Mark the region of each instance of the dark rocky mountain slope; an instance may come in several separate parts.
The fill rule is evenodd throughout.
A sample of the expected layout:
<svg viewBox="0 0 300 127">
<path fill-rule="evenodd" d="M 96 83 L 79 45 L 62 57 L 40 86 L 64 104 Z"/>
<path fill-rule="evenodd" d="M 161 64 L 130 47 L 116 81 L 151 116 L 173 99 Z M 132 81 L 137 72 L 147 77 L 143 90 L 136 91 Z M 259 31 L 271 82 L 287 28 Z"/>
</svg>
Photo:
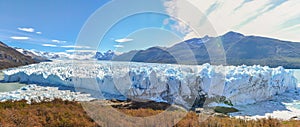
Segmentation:
<svg viewBox="0 0 300 127">
<path fill-rule="evenodd" d="M 8 46 L 2 42 L 0 40 L 0 69 L 2 69 L 14 67 L 26 65 L 36 63 L 36 61 L 31 58 L 31 57 L 23 55 L 23 54 L 12 48 Z"/>
</svg>

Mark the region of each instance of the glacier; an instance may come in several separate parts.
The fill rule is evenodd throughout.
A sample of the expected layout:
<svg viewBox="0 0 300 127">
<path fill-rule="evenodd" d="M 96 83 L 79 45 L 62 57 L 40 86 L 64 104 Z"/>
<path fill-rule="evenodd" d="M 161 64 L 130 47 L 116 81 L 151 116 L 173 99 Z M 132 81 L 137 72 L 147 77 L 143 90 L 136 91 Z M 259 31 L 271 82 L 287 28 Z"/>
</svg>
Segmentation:
<svg viewBox="0 0 300 127">
<path fill-rule="evenodd" d="M 258 65 L 250 66 L 228 66 L 204 64 L 205 65 L 183 65 L 167 64 L 145 63 L 124 62 L 96 61 L 56 61 L 52 62 L 46 62 L 15 68 L 8 69 L 3 71 L 5 82 L 18 82 L 30 84 L 53 85 L 71 87 L 78 89 L 84 89 L 91 94 L 98 95 L 105 98 L 114 98 L 146 99 L 165 102 L 182 105 L 186 107 L 191 107 L 197 97 L 208 97 L 223 96 L 230 100 L 233 105 L 240 105 L 251 104 L 269 99 L 274 96 L 288 91 L 297 89 L 297 80 L 293 75 L 293 71 L 284 69 L 283 67 L 273 68 Z"/>
<path fill-rule="evenodd" d="M 59 90 L 59 88 L 57 87 L 47 87 L 31 84 L 21 87 L 20 89 L 8 92 L 0 92 L 0 102 L 11 101 L 15 101 L 26 100 L 28 104 L 31 104 L 32 102 L 36 102 L 38 103 L 44 101 L 51 101 L 55 99 L 59 99 L 71 101 L 91 101 L 95 99 L 95 98 L 90 97 L 90 94 L 85 94 L 78 92 L 73 92 L 69 90 Z"/>
</svg>

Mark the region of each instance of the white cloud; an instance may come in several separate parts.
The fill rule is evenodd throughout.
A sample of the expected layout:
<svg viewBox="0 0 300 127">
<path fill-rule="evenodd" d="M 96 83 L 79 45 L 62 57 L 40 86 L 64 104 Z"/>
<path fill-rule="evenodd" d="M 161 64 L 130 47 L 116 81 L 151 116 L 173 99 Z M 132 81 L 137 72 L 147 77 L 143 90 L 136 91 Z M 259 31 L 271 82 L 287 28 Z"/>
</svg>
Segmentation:
<svg viewBox="0 0 300 127">
<path fill-rule="evenodd" d="M 51 40 L 52 42 L 57 43 L 66 43 L 66 41 L 56 40 Z"/>
<path fill-rule="evenodd" d="M 36 32 L 36 34 L 42 34 L 42 32 Z"/>
<path fill-rule="evenodd" d="M 295 41 L 300 41 L 299 30 L 296 29 L 282 30 L 290 27 L 298 27 L 294 24 L 300 24 L 300 20 L 298 21 L 294 20 L 289 26 L 284 26 L 284 28 L 281 26 L 282 24 L 289 25 L 287 22 L 300 16 L 300 2 L 290 0 L 285 2 L 268 0 L 261 0 L 246 2 L 245 4 L 245 0 L 226 1 L 216 0 L 203 1 L 197 0 L 171 0 L 165 2 L 166 11 L 169 15 L 177 18 L 183 21 L 185 23 L 177 23 L 172 25 L 173 30 L 178 31 L 186 35 L 185 39 L 193 37 L 201 37 L 207 35 L 214 36 L 223 34 L 229 31 L 235 31 L 240 32 L 247 35 L 255 35 L 276 38 L 284 40 Z M 199 11 L 191 11 L 193 7 L 185 5 L 183 1 L 187 1 L 193 5 Z M 194 30 L 201 31 L 201 27 L 203 32 L 195 34 L 192 33 Z M 215 3 L 219 5 L 215 8 L 211 9 Z M 195 15 L 193 14 L 203 13 L 204 15 Z M 202 24 L 202 26 L 196 25 L 198 24 Z M 205 14 L 205 13 L 209 12 L 209 14 Z M 190 28 L 186 27 L 190 25 Z M 208 32 L 205 30 L 210 30 Z M 193 12 L 195 13 L 188 13 Z"/>
<path fill-rule="evenodd" d="M 171 24 L 171 29 L 180 33 L 184 35 L 184 39 L 188 39 L 196 37 L 203 36 L 210 33 L 213 33 L 211 28 L 205 26 L 209 26 L 202 21 L 206 21 L 202 12 L 206 12 L 196 7 L 202 5 L 195 5 L 195 3 L 190 3 L 185 0 L 172 0 L 164 2 L 164 5 L 166 9 L 167 14 L 169 14 L 171 18 L 168 20 L 175 21 L 175 23 Z M 215 2 L 211 2 L 211 4 L 217 3 Z M 208 7 L 207 7 L 205 8 L 210 8 Z"/>
<path fill-rule="evenodd" d="M 49 44 L 42 44 L 42 46 L 49 47 L 57 47 L 57 45 Z"/>
<path fill-rule="evenodd" d="M 120 55 L 124 53 L 122 52 L 114 51 L 115 56 L 116 55 Z"/>
<path fill-rule="evenodd" d="M 29 40 L 31 38 L 27 37 L 17 36 L 14 36 L 10 37 L 11 39 L 18 40 Z"/>
<path fill-rule="evenodd" d="M 133 39 L 125 38 L 121 38 L 123 39 L 116 39 L 115 42 L 122 43 L 129 42 L 133 41 Z"/>
<path fill-rule="evenodd" d="M 31 33 L 35 31 L 34 28 L 29 28 L 19 27 L 18 30 L 26 32 L 30 32 Z"/>
<path fill-rule="evenodd" d="M 125 46 L 121 45 L 114 45 L 115 48 L 123 48 Z"/>
<path fill-rule="evenodd" d="M 75 53 L 73 52 L 77 53 L 75 52 L 86 53 L 91 53 L 89 52 L 94 53 L 98 51 L 95 50 L 66 50 L 66 52 L 71 53 Z"/>
<path fill-rule="evenodd" d="M 92 48 L 88 46 L 78 46 L 72 45 L 68 45 L 66 46 L 60 46 L 63 48 L 82 48 L 80 49 L 87 48 Z"/>
</svg>

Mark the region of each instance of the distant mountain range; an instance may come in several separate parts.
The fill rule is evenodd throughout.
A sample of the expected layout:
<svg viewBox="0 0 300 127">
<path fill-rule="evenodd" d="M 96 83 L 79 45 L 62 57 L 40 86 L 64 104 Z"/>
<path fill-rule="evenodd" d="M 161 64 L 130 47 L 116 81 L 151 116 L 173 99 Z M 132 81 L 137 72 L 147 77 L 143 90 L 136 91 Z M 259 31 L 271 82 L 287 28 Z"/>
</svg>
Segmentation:
<svg viewBox="0 0 300 127">
<path fill-rule="evenodd" d="M 46 52 L 34 50 L 30 50 L 19 48 L 14 48 L 18 51 L 23 54 L 27 56 L 29 56 L 35 59 L 36 59 L 41 62 L 49 61 L 54 60 L 88 60 L 95 59 L 95 52 L 81 52 L 75 53 L 57 52 Z"/>
<path fill-rule="evenodd" d="M 2 69 L 14 67 L 25 65 L 31 64 L 33 63 L 37 63 L 37 61 L 36 61 L 29 56 L 24 55 L 16 50 L 8 46 L 2 42 L 0 40 L 0 69 Z"/>
<path fill-rule="evenodd" d="M 106 52 L 76 52 L 72 53 L 62 52 L 46 52 L 34 50 L 31 50 L 19 48 L 16 47 L 15 49 L 21 53 L 27 56 L 29 56 L 36 60 L 37 61 L 41 62 L 45 62 L 53 60 L 112 60 L 113 57 L 117 55 L 116 53 L 111 50 L 109 50 Z"/>
<path fill-rule="evenodd" d="M 38 54 L 38 53 L 33 51 L 27 50 L 20 48 L 14 48 L 19 52 L 23 54 L 23 55 L 31 57 L 32 59 L 38 62 L 43 62 L 52 61 L 50 60 L 46 57 L 44 55 Z"/>
<path fill-rule="evenodd" d="M 266 65 L 272 67 L 282 66 L 286 68 L 300 68 L 300 43 L 279 40 L 270 38 L 255 36 L 248 36 L 235 32 L 229 32 L 221 36 L 215 37 L 206 36 L 202 38 L 193 38 L 176 44 L 170 47 L 152 47 L 145 50 L 134 50 L 126 53 L 118 54 L 110 50 L 104 53 L 98 52 L 86 52 L 73 54 L 61 52 L 62 53 L 53 53 L 28 50 L 16 49 L 19 51 L 28 56 L 30 56 L 37 61 L 48 59 L 67 59 L 88 60 L 92 59 L 101 60 L 125 61 L 157 63 L 186 64 L 201 64 L 208 63 L 215 64 L 211 61 L 226 60 L 219 63 L 226 63 L 226 65 Z M 215 48 L 217 43 L 222 43 L 223 49 L 224 49 L 223 54 Z"/>
<path fill-rule="evenodd" d="M 96 55 L 94 57 L 95 59 L 100 60 L 112 60 L 115 55 L 116 57 L 116 55 L 112 50 L 108 50 L 108 51 L 103 53 L 99 52 L 96 52 Z"/>
<path fill-rule="evenodd" d="M 255 36 L 245 36 L 242 34 L 234 32 L 229 32 L 224 35 L 217 37 L 210 37 L 206 36 L 202 38 L 195 38 L 178 43 L 171 47 L 166 48 L 162 47 L 152 47 L 148 49 L 144 50 L 137 50 L 126 53 L 113 57 L 113 59 L 111 60 L 122 61 L 149 62 L 154 63 L 169 63 L 192 64 L 197 64 L 212 63 L 210 58 L 214 58 L 214 60 L 223 59 L 221 58 L 215 58 L 223 55 L 214 55 L 219 52 L 214 50 L 217 49 L 213 49 L 214 45 L 218 42 L 222 43 L 224 50 L 224 56 L 226 60 L 227 65 L 252 65 L 256 64 L 263 65 L 267 65 L 271 67 L 283 66 L 286 68 L 300 68 L 300 43 L 295 42 L 283 41 L 275 39 L 263 37 Z M 209 48 L 212 48 L 209 50 L 211 54 L 207 53 Z"/>
</svg>

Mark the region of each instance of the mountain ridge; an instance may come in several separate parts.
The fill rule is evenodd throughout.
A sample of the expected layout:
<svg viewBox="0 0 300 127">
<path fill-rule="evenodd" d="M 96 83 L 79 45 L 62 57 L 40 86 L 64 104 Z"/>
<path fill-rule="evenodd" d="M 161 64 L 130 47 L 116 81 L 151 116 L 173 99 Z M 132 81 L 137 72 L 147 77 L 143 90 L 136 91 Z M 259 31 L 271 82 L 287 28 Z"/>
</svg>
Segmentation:
<svg viewBox="0 0 300 127">
<path fill-rule="evenodd" d="M 120 54 L 110 50 L 106 52 L 94 52 L 82 54 L 66 54 L 39 52 L 35 53 L 49 59 L 75 59 L 82 60 L 93 59 L 100 60 L 123 61 L 158 63 L 200 65 L 206 63 L 238 66 L 239 65 L 258 65 L 274 67 L 282 66 L 285 68 L 300 68 L 300 43 L 298 42 L 285 41 L 277 39 L 251 35 L 249 36 L 236 32 L 231 31 L 220 36 L 215 37 L 205 36 L 201 38 L 192 38 L 175 44 L 169 47 L 160 47 L 156 46 L 143 50 L 133 50 Z M 223 52 L 220 48 L 218 52 L 215 47 L 217 43 L 221 43 L 223 47 Z"/>
<path fill-rule="evenodd" d="M 158 63 L 191 64 L 200 64 L 209 63 L 213 64 L 210 57 L 215 54 L 208 54 L 207 48 L 214 47 L 212 44 L 216 44 L 218 41 L 221 42 L 224 49 L 224 57 L 226 65 L 256 65 L 254 64 L 264 65 L 272 67 L 282 66 L 286 68 L 300 68 L 300 43 L 287 41 L 265 37 L 251 35 L 247 36 L 237 32 L 231 31 L 223 35 L 216 37 L 212 37 L 206 36 L 202 38 L 193 38 L 176 44 L 168 48 L 161 48 L 161 50 L 166 52 L 169 54 L 159 55 L 156 50 L 149 48 L 145 50 L 139 50 L 134 54 L 131 53 L 129 59 L 125 61 L 142 62 Z M 125 53 L 115 57 L 111 60 L 119 61 L 119 60 L 123 61 L 122 56 L 128 58 L 128 53 Z M 208 51 L 214 52 L 215 48 Z M 141 59 L 143 55 L 146 58 Z M 138 59 L 135 58 L 139 55 Z M 162 61 L 158 61 L 159 58 Z M 215 59 L 220 59 L 218 58 L 212 58 Z"/>
<path fill-rule="evenodd" d="M 34 60 L 31 57 L 23 55 L 23 54 L 14 49 L 10 47 L 4 43 L 0 41 L 0 69 L 4 69 L 14 67 L 26 65 L 36 63 L 38 62 Z"/>
<path fill-rule="evenodd" d="M 13 48 L 16 50 L 26 56 L 29 56 L 30 57 L 34 60 L 38 62 L 48 62 L 52 61 L 47 58 L 43 56 L 41 56 L 37 54 L 36 53 L 29 50 L 25 50 L 21 48 Z"/>
</svg>

